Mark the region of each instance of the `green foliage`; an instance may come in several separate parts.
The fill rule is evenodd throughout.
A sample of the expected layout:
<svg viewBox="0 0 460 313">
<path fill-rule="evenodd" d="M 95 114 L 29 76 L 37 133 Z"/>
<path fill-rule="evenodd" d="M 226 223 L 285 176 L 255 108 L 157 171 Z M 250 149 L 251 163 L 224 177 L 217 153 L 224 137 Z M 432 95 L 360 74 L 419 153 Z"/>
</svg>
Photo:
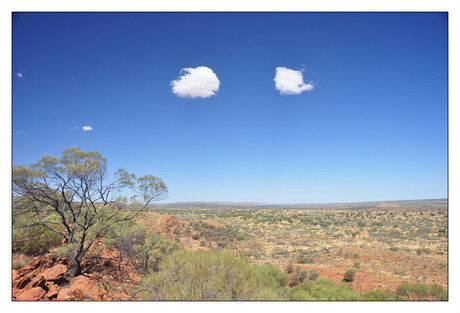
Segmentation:
<svg viewBox="0 0 460 313">
<path fill-rule="evenodd" d="M 17 249 L 21 252 L 27 254 L 34 254 L 40 252 L 40 251 L 45 252 L 60 245 L 62 237 L 46 228 L 40 225 L 37 225 L 38 221 L 32 214 L 25 214 L 13 218 L 12 233 L 12 242 L 13 248 Z M 38 226 L 24 227 L 28 225 L 36 225 Z"/>
<path fill-rule="evenodd" d="M 137 245 L 134 246 L 134 251 L 139 261 L 143 266 L 145 272 L 150 271 L 148 270 L 158 271 L 158 265 L 165 257 L 169 255 L 173 252 L 180 249 L 180 246 L 168 240 L 162 238 L 158 235 L 149 235 L 143 244 Z"/>
<path fill-rule="evenodd" d="M 397 287 L 396 292 L 397 295 L 405 297 L 409 295 L 410 285 L 409 283 L 405 282 L 403 283 Z"/>
<path fill-rule="evenodd" d="M 250 265 L 247 260 L 241 257 L 237 257 L 230 251 L 211 250 L 192 253 L 184 251 L 177 251 L 160 263 L 159 272 L 153 272 L 144 278 L 140 284 L 144 291 L 141 294 L 142 299 L 149 300 L 260 300 L 264 299 L 279 300 L 284 291 L 283 287 L 287 281 L 287 276 L 272 265 Z"/>
<path fill-rule="evenodd" d="M 404 299 L 388 291 L 380 290 L 373 290 L 368 293 L 361 293 L 353 290 L 344 283 L 341 283 L 337 285 L 331 280 L 327 278 L 319 278 L 316 283 L 310 280 L 306 280 L 290 290 L 288 294 L 288 300 L 304 300 L 327 301 L 348 301 L 352 300 L 371 301 L 380 301 L 403 300 Z"/>
<path fill-rule="evenodd" d="M 378 289 L 374 289 L 366 294 L 365 296 L 365 300 L 378 301 L 399 301 L 404 299 L 400 297 L 389 291 Z"/>
<path fill-rule="evenodd" d="M 446 292 L 444 288 L 437 284 L 431 284 L 430 287 L 429 294 L 435 297 L 441 297 L 442 294 Z"/>
<path fill-rule="evenodd" d="M 428 286 L 423 284 L 413 284 L 410 289 L 411 293 L 411 294 L 415 295 L 418 299 L 423 299 L 429 295 L 430 290 Z"/>
<path fill-rule="evenodd" d="M 312 281 L 307 280 L 297 286 L 298 287 L 293 288 L 289 296 L 289 300 L 319 300 L 323 301 L 340 300 L 364 300 L 364 294 L 354 291 L 350 288 L 344 284 L 335 285 L 333 281 L 327 278 L 319 278 L 316 283 Z"/>
<path fill-rule="evenodd" d="M 425 285 L 427 284 L 410 284 L 405 282 L 397 287 L 396 294 L 403 297 L 411 299 L 422 300 L 426 300 L 430 298 L 437 300 L 443 300 L 443 301 L 447 300 L 447 293 L 444 288 L 437 284 Z"/>
</svg>

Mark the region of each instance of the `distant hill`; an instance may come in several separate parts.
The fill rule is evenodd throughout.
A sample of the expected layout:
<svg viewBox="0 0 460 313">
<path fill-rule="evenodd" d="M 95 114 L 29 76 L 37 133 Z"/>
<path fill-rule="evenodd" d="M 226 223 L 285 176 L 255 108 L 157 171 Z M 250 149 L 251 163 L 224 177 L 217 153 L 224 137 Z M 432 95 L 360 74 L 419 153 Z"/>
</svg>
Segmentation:
<svg viewBox="0 0 460 313">
<path fill-rule="evenodd" d="M 211 209 L 252 208 L 294 209 L 392 209 L 392 210 L 412 208 L 423 209 L 447 209 L 447 199 L 422 199 L 420 200 L 406 200 L 384 201 L 353 202 L 349 203 L 325 203 L 303 204 L 270 204 L 262 202 L 228 202 L 220 201 L 186 202 L 182 202 L 154 204 L 149 207 L 153 208 L 173 208 L 196 209 Z"/>
<path fill-rule="evenodd" d="M 214 201 L 205 201 L 201 202 L 179 202 L 169 203 L 157 204 L 153 204 L 152 207 L 156 207 L 179 208 L 212 208 L 217 207 L 221 208 L 226 207 L 250 207 L 269 206 L 269 203 L 259 202 L 236 202 Z"/>
</svg>

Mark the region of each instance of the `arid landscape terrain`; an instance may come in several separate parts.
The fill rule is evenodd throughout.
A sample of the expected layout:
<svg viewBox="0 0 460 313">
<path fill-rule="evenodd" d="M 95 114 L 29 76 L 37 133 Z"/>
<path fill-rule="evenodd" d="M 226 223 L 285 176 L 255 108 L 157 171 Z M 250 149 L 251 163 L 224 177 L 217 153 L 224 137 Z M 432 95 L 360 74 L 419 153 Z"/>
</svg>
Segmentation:
<svg viewBox="0 0 460 313">
<path fill-rule="evenodd" d="M 303 281 L 321 281 L 330 283 L 329 278 L 337 287 L 343 284 L 361 296 L 377 290 L 386 291 L 400 298 L 394 300 L 446 300 L 448 283 L 447 200 L 427 200 L 421 201 L 382 202 L 339 204 L 273 206 L 260 204 L 202 203 L 178 203 L 150 206 L 148 210 L 135 218 L 130 228 L 145 232 L 144 236 L 154 235 L 176 247 L 190 252 L 230 250 L 248 260 L 250 264 L 272 264 L 289 277 L 285 284 L 292 290 L 299 289 Z M 153 300 L 142 296 L 141 280 L 146 273 L 142 266 L 142 257 L 137 256 L 121 244 L 121 240 L 135 240 L 136 233 L 124 230 L 122 235 L 101 239 L 93 247 L 84 266 L 85 270 L 81 275 L 68 279 L 65 274 L 68 268 L 68 262 L 65 257 L 59 257 L 60 241 L 45 233 L 38 235 L 47 241 L 35 243 L 35 249 L 26 243 L 34 237 L 13 242 L 12 300 Z M 426 286 L 421 291 L 407 292 L 401 286 Z M 352 279 L 344 279 L 344 274 L 350 270 L 354 272 Z M 297 300 L 291 293 L 285 300 Z"/>
</svg>

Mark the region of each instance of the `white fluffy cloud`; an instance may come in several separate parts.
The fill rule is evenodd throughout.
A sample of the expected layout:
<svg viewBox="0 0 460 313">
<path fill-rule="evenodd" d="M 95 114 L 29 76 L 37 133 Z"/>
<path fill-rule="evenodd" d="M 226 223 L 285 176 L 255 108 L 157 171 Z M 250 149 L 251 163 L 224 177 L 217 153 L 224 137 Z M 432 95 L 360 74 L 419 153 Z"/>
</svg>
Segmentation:
<svg viewBox="0 0 460 313">
<path fill-rule="evenodd" d="M 303 78 L 302 70 L 297 71 L 284 67 L 276 67 L 276 74 L 274 79 L 275 83 L 275 88 L 280 91 L 280 94 L 285 95 L 290 95 L 299 94 L 304 91 L 309 91 L 313 90 L 314 86 L 313 87 L 312 82 L 305 84 Z"/>
<path fill-rule="evenodd" d="M 197 97 L 206 98 L 214 95 L 219 90 L 220 82 L 218 78 L 214 72 L 208 67 L 201 66 L 196 68 L 185 68 L 180 71 L 181 74 L 183 74 L 179 79 L 171 81 L 170 84 L 172 87 L 172 92 L 180 97 L 184 97 L 197 98 Z"/>
<path fill-rule="evenodd" d="M 84 126 L 82 127 L 83 131 L 91 131 L 93 128 L 90 126 Z"/>
<path fill-rule="evenodd" d="M 20 78 L 24 78 L 23 74 L 19 72 L 15 74 L 17 75 L 16 76 Z"/>
</svg>

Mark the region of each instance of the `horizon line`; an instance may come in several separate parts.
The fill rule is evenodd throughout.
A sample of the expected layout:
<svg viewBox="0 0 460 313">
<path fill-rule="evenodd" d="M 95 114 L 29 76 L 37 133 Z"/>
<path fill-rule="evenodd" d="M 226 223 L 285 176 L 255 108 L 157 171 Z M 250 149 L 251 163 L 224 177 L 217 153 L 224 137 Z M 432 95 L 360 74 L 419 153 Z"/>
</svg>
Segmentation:
<svg viewBox="0 0 460 313">
<path fill-rule="evenodd" d="M 308 205 L 331 204 L 349 204 L 362 203 L 385 202 L 390 202 L 413 201 L 425 201 L 444 200 L 448 201 L 448 197 L 443 198 L 433 198 L 411 199 L 385 200 L 370 200 L 356 201 L 334 202 L 310 202 L 288 203 L 270 203 L 259 201 L 218 201 L 214 200 L 210 201 L 185 201 L 165 202 L 159 203 L 161 202 L 153 203 L 154 204 L 172 204 L 195 203 L 199 203 L 230 204 L 263 205 Z"/>
</svg>

